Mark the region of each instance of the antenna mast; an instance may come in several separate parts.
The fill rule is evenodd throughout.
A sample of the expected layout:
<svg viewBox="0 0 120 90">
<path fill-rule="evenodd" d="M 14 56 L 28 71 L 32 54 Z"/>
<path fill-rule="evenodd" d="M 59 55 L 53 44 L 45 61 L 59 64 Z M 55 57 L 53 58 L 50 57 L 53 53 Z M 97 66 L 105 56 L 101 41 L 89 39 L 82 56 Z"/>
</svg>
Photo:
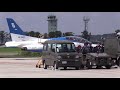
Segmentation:
<svg viewBox="0 0 120 90">
<path fill-rule="evenodd" d="M 86 15 L 85 17 L 84 15 L 83 20 L 85 24 L 85 26 L 84 30 L 87 31 L 88 31 L 88 23 L 90 20 Z"/>
</svg>

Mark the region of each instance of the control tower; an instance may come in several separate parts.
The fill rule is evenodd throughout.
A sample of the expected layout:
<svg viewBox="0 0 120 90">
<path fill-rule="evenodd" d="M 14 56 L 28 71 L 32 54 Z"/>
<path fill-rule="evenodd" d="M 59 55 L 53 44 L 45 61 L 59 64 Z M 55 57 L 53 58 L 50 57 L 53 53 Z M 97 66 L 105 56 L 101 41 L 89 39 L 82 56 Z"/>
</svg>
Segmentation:
<svg viewBox="0 0 120 90">
<path fill-rule="evenodd" d="M 49 15 L 47 20 L 48 22 L 48 34 L 49 32 L 53 32 L 57 31 L 57 19 L 55 15 Z"/>
</svg>

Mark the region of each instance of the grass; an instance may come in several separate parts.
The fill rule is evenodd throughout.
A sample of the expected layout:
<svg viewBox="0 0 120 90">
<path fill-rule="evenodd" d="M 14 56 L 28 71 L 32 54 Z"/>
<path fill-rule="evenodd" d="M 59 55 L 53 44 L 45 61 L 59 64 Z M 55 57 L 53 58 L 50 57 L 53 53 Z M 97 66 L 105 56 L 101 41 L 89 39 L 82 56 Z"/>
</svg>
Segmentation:
<svg viewBox="0 0 120 90">
<path fill-rule="evenodd" d="M 2 47 L 4 48 L 0 48 L 0 53 L 17 53 L 21 51 L 21 49 L 19 48 L 10 48 Z"/>
<path fill-rule="evenodd" d="M 34 52 L 23 51 L 19 48 L 11 48 L 1 47 L 0 50 L 0 57 L 39 57 L 43 54 L 42 53 Z"/>
</svg>

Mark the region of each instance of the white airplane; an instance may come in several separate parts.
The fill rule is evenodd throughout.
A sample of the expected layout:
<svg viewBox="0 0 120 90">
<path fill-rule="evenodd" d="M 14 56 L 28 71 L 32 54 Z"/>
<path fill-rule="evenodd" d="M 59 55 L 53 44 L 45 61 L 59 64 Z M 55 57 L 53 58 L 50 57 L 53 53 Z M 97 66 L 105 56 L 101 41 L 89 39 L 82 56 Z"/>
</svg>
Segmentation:
<svg viewBox="0 0 120 90">
<path fill-rule="evenodd" d="M 42 39 L 38 38 L 25 35 L 25 34 L 20 27 L 16 24 L 14 20 L 10 18 L 7 18 L 8 28 L 9 26 L 10 33 L 12 40 L 13 41 L 6 42 L 5 45 L 7 47 L 19 47 L 24 50 L 34 51 L 37 52 L 35 51 L 41 52 L 43 47 L 43 44 L 41 44 L 47 40 L 49 39 Z M 40 40 L 41 43 L 39 43 Z"/>
<path fill-rule="evenodd" d="M 75 46 L 77 47 L 79 44 L 82 48 L 83 47 L 85 42 L 91 43 L 91 42 L 81 37 L 73 36 L 69 36 L 56 38 L 42 39 L 34 37 L 28 36 L 24 33 L 22 29 L 18 26 L 14 20 L 10 18 L 7 18 L 8 28 L 9 26 L 10 33 L 12 40 L 13 41 L 6 42 L 5 45 L 7 47 L 18 47 L 22 49 L 23 50 L 31 51 L 36 52 L 42 52 L 43 48 L 43 44 L 41 44 L 48 40 L 68 40 L 74 42 Z M 93 47 L 97 46 L 97 44 L 92 44 Z"/>
</svg>

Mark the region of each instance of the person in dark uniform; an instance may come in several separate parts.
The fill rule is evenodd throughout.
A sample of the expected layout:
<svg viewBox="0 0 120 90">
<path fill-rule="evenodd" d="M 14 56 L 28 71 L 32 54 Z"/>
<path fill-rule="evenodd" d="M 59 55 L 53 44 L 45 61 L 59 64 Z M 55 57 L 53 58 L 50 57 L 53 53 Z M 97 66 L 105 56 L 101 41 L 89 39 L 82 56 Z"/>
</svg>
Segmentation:
<svg viewBox="0 0 120 90">
<path fill-rule="evenodd" d="M 90 52 L 89 51 L 88 43 L 84 43 L 84 46 L 82 48 L 83 60 L 84 61 L 86 57 L 86 54 Z"/>
<path fill-rule="evenodd" d="M 104 51 L 104 45 L 102 43 L 101 49 L 101 53 L 105 52 Z"/>
<path fill-rule="evenodd" d="M 89 52 L 92 53 L 93 51 L 93 49 L 92 44 L 89 44 Z"/>
<path fill-rule="evenodd" d="M 76 50 L 79 54 L 81 50 L 81 46 L 79 44 L 78 47 L 77 46 Z"/>
<path fill-rule="evenodd" d="M 63 45 L 63 49 L 64 51 L 68 51 L 68 49 L 67 45 Z"/>
<path fill-rule="evenodd" d="M 82 52 L 83 54 L 87 54 L 89 51 L 88 43 L 84 43 L 84 46 L 82 48 Z"/>
<path fill-rule="evenodd" d="M 97 53 L 101 53 L 102 49 L 101 45 L 99 43 L 97 47 L 96 45 L 96 49 L 95 52 Z"/>
</svg>

